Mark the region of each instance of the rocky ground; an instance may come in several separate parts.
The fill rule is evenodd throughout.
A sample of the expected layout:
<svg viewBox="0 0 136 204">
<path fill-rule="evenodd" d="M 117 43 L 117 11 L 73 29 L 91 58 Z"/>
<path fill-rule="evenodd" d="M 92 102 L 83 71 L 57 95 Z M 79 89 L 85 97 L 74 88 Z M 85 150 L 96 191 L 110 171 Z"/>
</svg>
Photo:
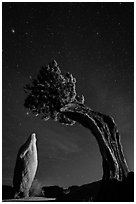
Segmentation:
<svg viewBox="0 0 136 204">
<path fill-rule="evenodd" d="M 55 198 L 51 198 L 37 197 L 31 197 L 27 198 L 15 199 L 6 199 L 2 201 L 4 202 L 52 202 L 56 200 Z"/>
<path fill-rule="evenodd" d="M 39 197 L 37 195 L 36 197 L 32 196 L 28 198 L 14 199 L 13 198 L 13 194 L 12 187 L 8 186 L 3 186 L 2 197 L 3 201 L 6 202 L 57 202 L 89 202 L 133 202 L 134 200 L 134 172 L 129 172 L 128 176 L 127 177 L 124 181 L 117 181 L 116 179 L 112 180 L 105 181 L 101 180 L 91 183 L 80 186 L 72 186 L 67 189 L 63 189 L 63 188 L 58 186 L 54 186 L 42 187 Z"/>
</svg>

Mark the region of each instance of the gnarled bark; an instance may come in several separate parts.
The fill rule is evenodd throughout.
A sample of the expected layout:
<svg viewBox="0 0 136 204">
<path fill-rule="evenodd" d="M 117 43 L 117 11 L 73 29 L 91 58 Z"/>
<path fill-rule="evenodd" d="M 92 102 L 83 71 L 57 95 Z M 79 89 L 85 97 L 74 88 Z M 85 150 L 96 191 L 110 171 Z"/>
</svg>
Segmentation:
<svg viewBox="0 0 136 204">
<path fill-rule="evenodd" d="M 73 103 L 69 104 L 60 110 L 67 116 L 67 117 L 73 120 L 78 122 L 90 130 L 95 137 L 98 143 L 101 155 L 102 155 L 103 176 L 103 180 L 114 179 L 121 181 L 126 177 L 129 171 L 128 168 L 123 152 L 122 146 L 120 140 L 120 135 L 117 129 L 117 127 L 112 117 L 103 114 L 98 112 L 96 112 L 85 106 L 80 104 L 71 104 Z"/>
</svg>

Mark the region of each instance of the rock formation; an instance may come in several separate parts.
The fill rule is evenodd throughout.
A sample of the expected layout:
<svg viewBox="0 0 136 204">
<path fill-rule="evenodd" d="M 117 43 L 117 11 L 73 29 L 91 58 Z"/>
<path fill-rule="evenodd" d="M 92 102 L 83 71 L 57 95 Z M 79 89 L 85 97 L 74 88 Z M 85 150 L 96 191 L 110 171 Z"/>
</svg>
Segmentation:
<svg viewBox="0 0 136 204">
<path fill-rule="evenodd" d="M 101 155 L 102 155 L 103 176 L 103 180 L 115 179 L 119 181 L 121 181 L 125 178 L 126 178 L 129 171 L 128 168 L 123 152 L 123 151 L 120 140 L 120 135 L 118 131 L 115 123 L 112 117 L 103 114 L 92 110 L 84 105 L 76 103 L 72 103 L 65 106 L 65 107 L 61 109 L 61 112 L 65 114 L 66 116 L 75 121 L 78 122 L 90 130 L 96 139 L 98 143 Z"/>
<path fill-rule="evenodd" d="M 14 193 L 15 193 L 14 196 L 16 198 L 24 197 L 28 197 L 29 195 L 29 191 L 35 176 L 37 168 L 38 163 L 37 158 L 36 138 L 36 134 L 34 133 L 32 134 L 31 134 L 27 141 L 23 144 L 19 150 L 17 157 L 16 163 L 14 171 L 13 183 Z"/>
</svg>

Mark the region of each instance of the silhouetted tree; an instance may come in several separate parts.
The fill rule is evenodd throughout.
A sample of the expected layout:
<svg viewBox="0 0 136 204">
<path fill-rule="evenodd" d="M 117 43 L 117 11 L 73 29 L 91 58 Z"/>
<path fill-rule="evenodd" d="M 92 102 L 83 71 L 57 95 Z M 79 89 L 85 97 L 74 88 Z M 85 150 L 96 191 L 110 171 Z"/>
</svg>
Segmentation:
<svg viewBox="0 0 136 204">
<path fill-rule="evenodd" d="M 25 92 L 29 94 L 25 101 L 25 107 L 32 111 L 36 116 L 40 115 L 45 121 L 51 118 L 62 123 L 68 124 L 72 124 L 76 123 L 70 119 L 60 112 L 60 109 L 66 105 L 66 104 L 74 102 L 82 104 L 84 103 L 84 98 L 83 96 L 79 97 L 76 92 L 75 86 L 76 80 L 72 75 L 72 74 L 68 73 L 64 76 L 62 73 L 55 60 L 53 62 L 46 67 L 42 67 L 38 75 L 36 80 L 33 80 L 32 85 L 28 85 L 28 83 L 25 87 Z"/>
<path fill-rule="evenodd" d="M 69 72 L 65 76 L 61 73 L 60 69 L 55 61 L 54 61 L 46 67 L 42 67 L 38 75 L 36 80 L 33 80 L 32 85 L 25 85 L 25 91 L 28 95 L 25 101 L 25 107 L 32 111 L 36 116 L 41 115 L 42 119 L 47 120 L 51 118 L 67 125 L 72 125 L 76 122 L 78 122 L 91 131 L 95 137 L 98 143 L 102 157 L 103 169 L 103 180 L 107 180 L 112 179 L 122 180 L 127 177 L 128 172 L 128 168 L 123 152 L 120 140 L 120 135 L 117 129 L 117 127 L 112 117 L 94 111 L 90 108 L 85 105 L 83 96 L 80 97 L 76 92 L 76 79 Z"/>
</svg>

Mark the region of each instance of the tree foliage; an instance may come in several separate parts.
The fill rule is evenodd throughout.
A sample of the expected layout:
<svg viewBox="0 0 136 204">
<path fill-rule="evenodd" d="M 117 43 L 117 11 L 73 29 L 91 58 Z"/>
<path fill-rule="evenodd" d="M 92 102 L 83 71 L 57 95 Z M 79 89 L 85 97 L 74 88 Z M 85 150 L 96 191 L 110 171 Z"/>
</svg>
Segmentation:
<svg viewBox="0 0 136 204">
<path fill-rule="evenodd" d="M 35 116 L 39 116 L 46 121 L 51 118 L 56 121 L 58 121 L 62 123 L 71 125 L 75 123 L 75 122 L 68 118 L 62 113 L 61 114 L 60 109 L 70 103 L 73 103 L 84 104 L 84 98 L 82 94 L 81 98 L 76 92 L 76 80 L 71 73 L 65 73 L 65 77 L 62 73 L 56 61 L 55 60 L 47 66 L 43 66 L 40 70 L 38 74 L 37 79 L 32 80 L 32 84 L 28 84 L 24 87 L 24 91 L 27 93 L 27 97 L 25 100 L 24 106 L 30 110 Z"/>
</svg>

